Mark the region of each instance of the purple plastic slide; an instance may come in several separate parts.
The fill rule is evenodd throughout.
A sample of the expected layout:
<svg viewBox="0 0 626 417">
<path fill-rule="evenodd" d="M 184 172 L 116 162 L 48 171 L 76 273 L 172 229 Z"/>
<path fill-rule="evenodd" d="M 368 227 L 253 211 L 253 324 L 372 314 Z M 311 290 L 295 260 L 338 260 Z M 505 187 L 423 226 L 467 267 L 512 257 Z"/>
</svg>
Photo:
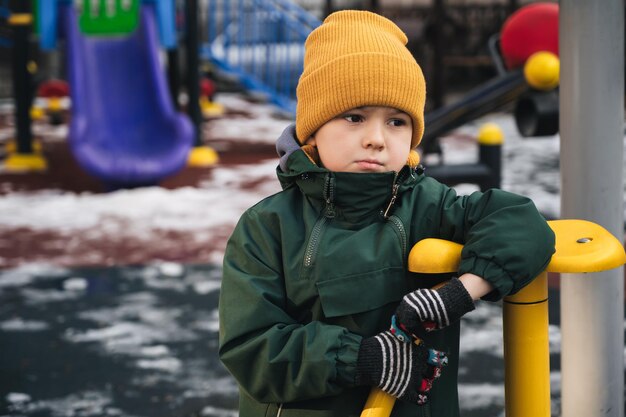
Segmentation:
<svg viewBox="0 0 626 417">
<path fill-rule="evenodd" d="M 72 118 L 70 126 L 69 141 L 75 157 L 84 169 L 104 182 L 110 188 L 129 187 L 151 185 L 182 168 L 185 164 L 194 139 L 194 131 L 191 123 L 186 116 L 176 112 L 167 85 L 163 67 L 159 61 L 159 45 L 153 5 L 142 5 L 139 27 L 129 36 L 111 37 L 87 37 L 80 32 L 77 17 L 73 6 L 62 6 L 61 17 L 66 41 L 68 69 L 72 103 Z"/>
</svg>

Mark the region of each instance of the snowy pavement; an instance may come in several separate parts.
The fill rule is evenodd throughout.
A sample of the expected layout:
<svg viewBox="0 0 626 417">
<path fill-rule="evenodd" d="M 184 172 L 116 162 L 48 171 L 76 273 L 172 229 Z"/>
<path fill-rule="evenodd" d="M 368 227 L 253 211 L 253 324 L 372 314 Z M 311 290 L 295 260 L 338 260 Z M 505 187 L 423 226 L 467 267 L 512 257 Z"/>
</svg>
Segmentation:
<svg viewBox="0 0 626 417">
<path fill-rule="evenodd" d="M 217 303 L 221 262 L 227 237 L 244 210 L 266 196 L 280 190 L 275 175 L 276 159 L 272 157 L 253 162 L 220 164 L 209 170 L 195 185 L 174 188 L 152 187 L 108 193 L 70 192 L 59 189 L 15 191 L 11 183 L 0 183 L 0 278 L 0 345 L 5 349 L 0 360 L 0 416 L 138 416 L 173 415 L 236 416 L 236 386 L 217 359 Z M 521 139 L 510 115 L 495 114 L 459 129 L 442 142 L 447 163 L 476 161 L 478 152 L 473 140 L 482 122 L 495 122 L 503 129 L 506 139 L 503 149 L 503 188 L 532 198 L 548 218 L 559 218 L 559 137 Z M 464 417 L 503 417 L 501 308 L 498 304 L 480 303 L 477 310 L 464 319 L 461 347 L 460 386 L 461 405 Z M 276 116 L 272 106 L 249 103 L 236 94 L 217 96 L 233 116 L 214 120 L 205 129 L 206 142 L 227 154 L 232 143 L 270 147 L 289 121 Z M 558 353 L 561 347 L 558 322 L 552 323 L 550 336 L 553 368 L 553 415 L 559 415 L 559 382 Z M 66 129 L 60 127 L 49 133 L 50 140 L 64 140 Z M 456 187 L 462 193 L 474 191 L 478 187 L 466 184 Z M 12 132 L 0 129 L 0 141 L 7 139 Z"/>
</svg>

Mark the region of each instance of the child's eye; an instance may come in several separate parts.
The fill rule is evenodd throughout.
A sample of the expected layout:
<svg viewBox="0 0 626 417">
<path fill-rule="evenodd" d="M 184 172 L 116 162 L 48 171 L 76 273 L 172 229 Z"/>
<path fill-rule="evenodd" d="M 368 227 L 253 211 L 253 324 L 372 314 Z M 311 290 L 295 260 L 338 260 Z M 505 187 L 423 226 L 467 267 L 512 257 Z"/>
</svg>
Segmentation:
<svg viewBox="0 0 626 417">
<path fill-rule="evenodd" d="M 345 119 L 345 120 L 351 123 L 358 123 L 363 121 L 363 116 L 355 114 L 347 114 L 342 117 Z"/>
<path fill-rule="evenodd" d="M 406 120 L 402 119 L 392 119 L 391 121 L 390 119 L 390 124 L 395 127 L 399 127 L 404 126 L 408 124 Z"/>
</svg>

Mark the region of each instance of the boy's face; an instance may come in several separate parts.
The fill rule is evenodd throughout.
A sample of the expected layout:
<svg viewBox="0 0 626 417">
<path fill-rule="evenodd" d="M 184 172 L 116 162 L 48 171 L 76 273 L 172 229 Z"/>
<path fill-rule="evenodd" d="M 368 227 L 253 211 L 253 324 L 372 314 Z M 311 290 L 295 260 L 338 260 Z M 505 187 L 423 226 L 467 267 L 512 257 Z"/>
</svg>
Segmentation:
<svg viewBox="0 0 626 417">
<path fill-rule="evenodd" d="M 316 146 L 323 166 L 331 171 L 340 172 L 368 173 L 394 171 L 399 172 L 406 163 L 410 150 L 413 131 L 412 120 L 408 114 L 394 108 L 377 106 L 369 106 L 352 109 L 326 122 L 306 143 Z"/>
</svg>

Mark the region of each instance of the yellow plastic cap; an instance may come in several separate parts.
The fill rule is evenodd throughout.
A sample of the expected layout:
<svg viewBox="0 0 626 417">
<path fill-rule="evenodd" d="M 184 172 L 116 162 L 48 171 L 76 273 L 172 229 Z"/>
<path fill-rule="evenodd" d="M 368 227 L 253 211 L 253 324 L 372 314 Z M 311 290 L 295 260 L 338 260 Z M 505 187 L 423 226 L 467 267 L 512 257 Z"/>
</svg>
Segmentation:
<svg viewBox="0 0 626 417">
<path fill-rule="evenodd" d="M 225 109 L 222 104 L 210 101 L 207 97 L 200 97 L 199 101 L 201 109 L 203 116 L 210 117 L 221 116 L 225 113 Z"/>
<path fill-rule="evenodd" d="M 12 26 L 20 26 L 31 25 L 33 22 L 33 18 L 32 14 L 26 13 L 14 13 L 9 16 L 7 20 L 8 24 Z"/>
<path fill-rule="evenodd" d="M 559 84 L 560 70 L 560 60 L 555 54 L 545 51 L 535 53 L 529 57 L 524 66 L 524 75 L 527 82 L 530 86 L 536 89 L 546 91 L 556 88 Z"/>
<path fill-rule="evenodd" d="M 478 137 L 478 142 L 483 145 L 502 145 L 504 141 L 504 135 L 501 129 L 497 124 L 493 123 L 486 123 L 479 128 Z"/>
<path fill-rule="evenodd" d="M 219 160 L 219 156 L 215 150 L 207 146 L 200 146 L 198 147 L 194 147 L 189 153 L 187 165 L 191 167 L 207 167 L 216 164 Z"/>
<path fill-rule="evenodd" d="M 44 109 L 38 106 L 32 106 L 30 110 L 30 116 L 32 120 L 41 120 L 45 114 L 45 113 Z"/>
<path fill-rule="evenodd" d="M 58 112 L 63 109 L 62 108 L 62 103 L 60 98 L 56 97 L 50 97 L 48 100 L 47 107 L 48 105 L 48 110 L 52 112 Z"/>
</svg>

